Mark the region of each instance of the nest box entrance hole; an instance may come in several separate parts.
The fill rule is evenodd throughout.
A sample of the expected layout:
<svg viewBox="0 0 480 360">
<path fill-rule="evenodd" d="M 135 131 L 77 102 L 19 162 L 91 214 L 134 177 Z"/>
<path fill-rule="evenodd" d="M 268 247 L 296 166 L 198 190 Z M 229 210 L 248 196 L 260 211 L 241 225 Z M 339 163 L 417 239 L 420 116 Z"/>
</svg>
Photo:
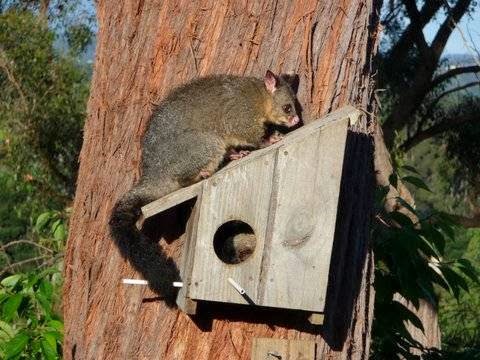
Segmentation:
<svg viewBox="0 0 480 360">
<path fill-rule="evenodd" d="M 232 220 L 221 225 L 214 234 L 213 245 L 215 253 L 220 260 L 227 264 L 238 264 L 248 259 L 253 253 L 255 249 L 257 241 L 253 228 L 248 224 L 239 220 Z"/>
</svg>

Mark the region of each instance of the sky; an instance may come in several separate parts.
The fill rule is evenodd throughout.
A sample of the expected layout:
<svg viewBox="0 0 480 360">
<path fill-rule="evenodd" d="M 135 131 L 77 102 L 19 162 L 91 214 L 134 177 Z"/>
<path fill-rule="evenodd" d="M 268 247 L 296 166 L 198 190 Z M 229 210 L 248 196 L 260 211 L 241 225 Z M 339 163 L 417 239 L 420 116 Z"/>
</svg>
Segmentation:
<svg viewBox="0 0 480 360">
<path fill-rule="evenodd" d="M 450 37 L 445 49 L 444 55 L 457 54 L 468 54 L 473 51 L 467 47 L 475 46 L 478 51 L 480 51 L 480 3 L 479 1 L 471 15 L 465 15 L 460 22 L 459 26 L 462 32 L 457 29 L 456 28 Z M 443 14 L 427 25 L 424 29 L 425 36 L 428 42 L 432 40 L 438 29 L 438 28 L 445 18 Z M 461 32 L 464 34 L 465 35 L 467 46 L 461 36 Z"/>
</svg>

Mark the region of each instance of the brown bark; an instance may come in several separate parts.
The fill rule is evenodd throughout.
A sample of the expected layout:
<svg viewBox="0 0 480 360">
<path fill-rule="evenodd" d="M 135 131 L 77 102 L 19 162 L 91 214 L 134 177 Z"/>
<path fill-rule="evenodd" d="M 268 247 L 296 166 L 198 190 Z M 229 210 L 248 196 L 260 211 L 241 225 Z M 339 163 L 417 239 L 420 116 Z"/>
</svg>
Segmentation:
<svg viewBox="0 0 480 360">
<path fill-rule="evenodd" d="M 366 359 L 368 355 L 373 306 L 372 276 L 373 260 L 368 250 L 368 231 L 372 199 L 373 175 L 372 142 L 367 132 L 371 124 L 368 116 L 364 116 L 349 135 L 339 217 L 342 221 L 337 230 L 327 300 L 325 325 L 320 328 L 308 326 L 303 315 L 293 312 L 214 304 L 205 304 L 193 318 L 169 307 L 148 288 L 122 286 L 121 277 L 139 277 L 120 255 L 108 234 L 108 222 L 114 202 L 132 186 L 138 177 L 141 154 L 140 141 L 152 108 L 172 87 L 196 76 L 214 73 L 251 74 L 262 76 L 267 68 L 280 72 L 293 71 L 301 76 L 299 95 L 307 121 L 349 102 L 370 114 L 373 87 L 371 79 L 371 61 L 377 46 L 377 20 L 379 5 L 375 0 L 275 1 L 142 1 L 137 3 L 125 1 L 100 1 L 97 9 L 99 28 L 96 61 L 76 194 L 65 261 L 64 309 L 65 323 L 64 357 L 71 359 L 248 359 L 253 337 L 268 337 L 316 340 L 318 358 Z M 174 258 L 178 258 L 184 236 L 178 240 L 160 243 Z M 164 220 L 156 223 L 156 227 L 173 227 L 175 223 Z"/>
<path fill-rule="evenodd" d="M 395 299 L 404 305 L 420 319 L 424 328 L 424 332 L 409 322 L 406 323 L 406 327 L 412 338 L 419 342 L 423 347 L 429 349 L 434 348 L 441 349 L 441 334 L 438 322 L 437 306 L 424 300 L 420 300 L 418 309 L 411 303 L 397 294 L 399 296 L 395 296 Z M 421 355 L 422 351 L 419 349 L 411 349 L 411 353 L 417 355 Z"/>
</svg>

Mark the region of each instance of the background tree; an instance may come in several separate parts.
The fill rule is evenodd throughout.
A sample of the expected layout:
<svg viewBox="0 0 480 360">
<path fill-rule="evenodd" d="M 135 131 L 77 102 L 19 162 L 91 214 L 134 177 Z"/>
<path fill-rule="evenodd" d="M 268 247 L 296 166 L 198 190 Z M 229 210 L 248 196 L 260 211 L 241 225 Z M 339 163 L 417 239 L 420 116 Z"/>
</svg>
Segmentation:
<svg viewBox="0 0 480 360">
<path fill-rule="evenodd" d="M 65 1 L 0 1 L 0 115 L 0 344 L 0 359 L 35 358 L 56 359 L 61 352 L 63 327 L 59 305 L 62 282 L 61 274 L 64 245 L 67 231 L 68 205 L 72 198 L 82 135 L 82 129 L 90 77 L 90 65 L 83 61 L 84 50 L 92 38 L 92 32 L 83 31 L 82 36 L 66 37 L 79 28 L 84 28 L 90 19 L 73 6 L 64 7 Z M 66 8 L 78 15 L 73 22 L 67 15 Z"/>
<path fill-rule="evenodd" d="M 388 3 L 382 17 L 382 23 L 385 28 L 386 38 L 383 44 L 380 58 L 379 87 L 382 92 L 382 112 L 383 126 L 387 147 L 396 152 L 407 152 L 425 140 L 433 138 L 441 139 L 448 148 L 447 156 L 452 159 L 457 171 L 455 177 L 463 180 L 462 187 L 456 187 L 470 205 L 464 209 L 467 216 L 458 215 L 457 220 L 466 227 L 480 227 L 480 220 L 478 168 L 480 147 L 474 135 L 480 131 L 479 111 L 480 61 L 479 51 L 466 44 L 466 51 L 471 51 L 471 55 L 467 60 L 456 62 L 451 59 L 443 57 L 446 45 L 458 23 L 476 9 L 477 2 L 473 0 L 427 0 L 423 1 L 407 0 L 396 0 Z M 438 19 L 441 23 L 431 41 L 427 41 L 424 33 L 426 26 Z M 466 43 L 466 35 L 462 34 Z"/>
<path fill-rule="evenodd" d="M 354 198 L 345 208 L 346 227 L 341 230 L 337 263 L 341 270 L 332 277 L 332 306 L 321 333 L 302 327 L 303 322 L 283 312 L 260 312 L 250 308 L 236 308 L 233 315 L 230 307 L 209 307 L 194 320 L 175 309 L 170 309 L 148 289 L 127 287 L 120 284 L 121 277 L 135 277 L 135 272 L 120 256 L 109 236 L 107 224 L 115 200 L 131 187 L 138 176 L 138 167 L 141 154 L 140 139 L 148 120 L 152 106 L 174 86 L 196 76 L 214 73 L 254 74 L 261 77 L 267 67 L 277 72 L 292 70 L 301 75 L 300 101 L 305 107 L 305 119 L 312 119 L 349 102 L 370 113 L 373 87 L 370 77 L 372 57 L 376 46 L 377 4 L 370 1 L 321 2 L 311 1 L 207 3 L 191 2 L 179 4 L 173 1 L 133 3 L 104 1 L 98 4 L 99 29 L 95 71 L 81 156 L 79 177 L 66 258 L 64 297 L 66 332 L 64 354 L 65 358 L 139 358 L 146 357 L 195 359 L 249 357 L 252 338 L 257 336 L 316 339 L 318 357 L 331 356 L 357 358 L 367 357 L 373 294 L 371 290 L 372 258 L 367 255 L 367 229 L 372 179 L 372 142 L 367 135 L 370 122 L 367 116 L 361 118 L 349 149 L 356 162 L 346 177 L 355 180 L 347 190 Z M 178 257 L 182 241 L 174 241 L 170 245 L 162 244 L 173 257 Z"/>
<path fill-rule="evenodd" d="M 479 227 L 479 212 L 478 169 L 480 145 L 475 137 L 480 128 L 478 119 L 479 71 L 478 51 L 466 32 L 461 33 L 468 56 L 445 56 L 444 52 L 448 41 L 461 20 L 478 10 L 477 2 L 473 1 L 419 1 L 399 0 L 386 3 L 382 13 L 382 23 L 386 29 L 380 53 L 379 86 L 378 94 L 381 101 L 381 114 L 386 142 L 393 155 L 396 166 L 414 165 L 427 180 L 432 192 L 418 191 L 414 193 L 420 217 L 432 219 L 443 212 L 453 214 L 456 221 L 467 227 Z M 468 327 L 479 326 L 475 310 L 468 313 L 467 309 L 472 309 L 471 295 L 457 295 L 458 301 L 444 292 L 436 290 L 433 304 L 440 294 L 440 316 L 442 328 L 446 329 L 444 340 L 455 351 L 477 343 L 477 355 L 479 339 Z M 442 263 L 447 264 L 463 256 L 470 260 L 476 268 L 480 265 L 473 246 L 478 233 L 474 230 L 467 232 L 459 228 L 452 228 L 444 238 Z M 437 20 L 441 22 L 431 40 L 426 38 L 426 28 Z M 474 281 L 466 280 L 462 286 L 470 285 L 474 295 L 478 291 Z M 391 249 L 392 257 L 398 256 L 398 250 Z M 444 356 L 462 356 L 459 354 L 453 355 L 447 351 Z M 470 348 L 465 356 L 473 356 Z M 406 288 L 400 287 L 397 291 L 404 292 Z M 466 322 L 452 320 L 462 318 Z M 386 339 L 380 334 L 380 342 Z M 464 337 L 459 337 L 455 334 L 462 333 Z M 379 292 L 379 283 L 375 287 Z"/>
<path fill-rule="evenodd" d="M 87 64 L 79 62 L 79 55 L 92 36 L 85 35 L 81 43 L 76 39 L 70 42 L 70 46 L 60 47 L 63 37 L 49 27 L 49 23 L 35 11 L 35 2 L 9 1 L 0 3 L 0 85 L 2 89 L 0 96 L 0 173 L 1 193 L 0 212 L 5 222 L 0 231 L 0 244 L 26 236 L 28 228 L 39 214 L 47 210 L 61 211 L 72 198 L 77 169 L 77 159 L 80 148 L 86 100 L 89 88 L 90 70 Z M 12 249 L 5 254 L 7 262 L 15 262 L 29 257 L 32 253 L 21 247 L 18 252 Z M 62 31 L 69 33 L 82 22 L 62 26 Z M 52 23 L 62 17 L 53 15 Z"/>
</svg>

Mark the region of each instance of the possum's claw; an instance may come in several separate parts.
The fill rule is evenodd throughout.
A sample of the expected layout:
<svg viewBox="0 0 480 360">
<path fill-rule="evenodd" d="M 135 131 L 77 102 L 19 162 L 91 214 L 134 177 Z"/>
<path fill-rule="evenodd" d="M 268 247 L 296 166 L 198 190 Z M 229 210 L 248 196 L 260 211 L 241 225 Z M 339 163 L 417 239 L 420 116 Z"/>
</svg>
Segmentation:
<svg viewBox="0 0 480 360">
<path fill-rule="evenodd" d="M 229 155 L 229 159 L 232 160 L 237 160 L 242 158 L 250 154 L 250 151 L 248 150 L 243 150 L 237 151 L 233 150 Z"/>
<path fill-rule="evenodd" d="M 266 146 L 271 145 L 276 143 L 284 138 L 284 135 L 277 133 L 275 133 L 269 136 L 270 137 L 265 138 L 263 142 Z"/>
</svg>

